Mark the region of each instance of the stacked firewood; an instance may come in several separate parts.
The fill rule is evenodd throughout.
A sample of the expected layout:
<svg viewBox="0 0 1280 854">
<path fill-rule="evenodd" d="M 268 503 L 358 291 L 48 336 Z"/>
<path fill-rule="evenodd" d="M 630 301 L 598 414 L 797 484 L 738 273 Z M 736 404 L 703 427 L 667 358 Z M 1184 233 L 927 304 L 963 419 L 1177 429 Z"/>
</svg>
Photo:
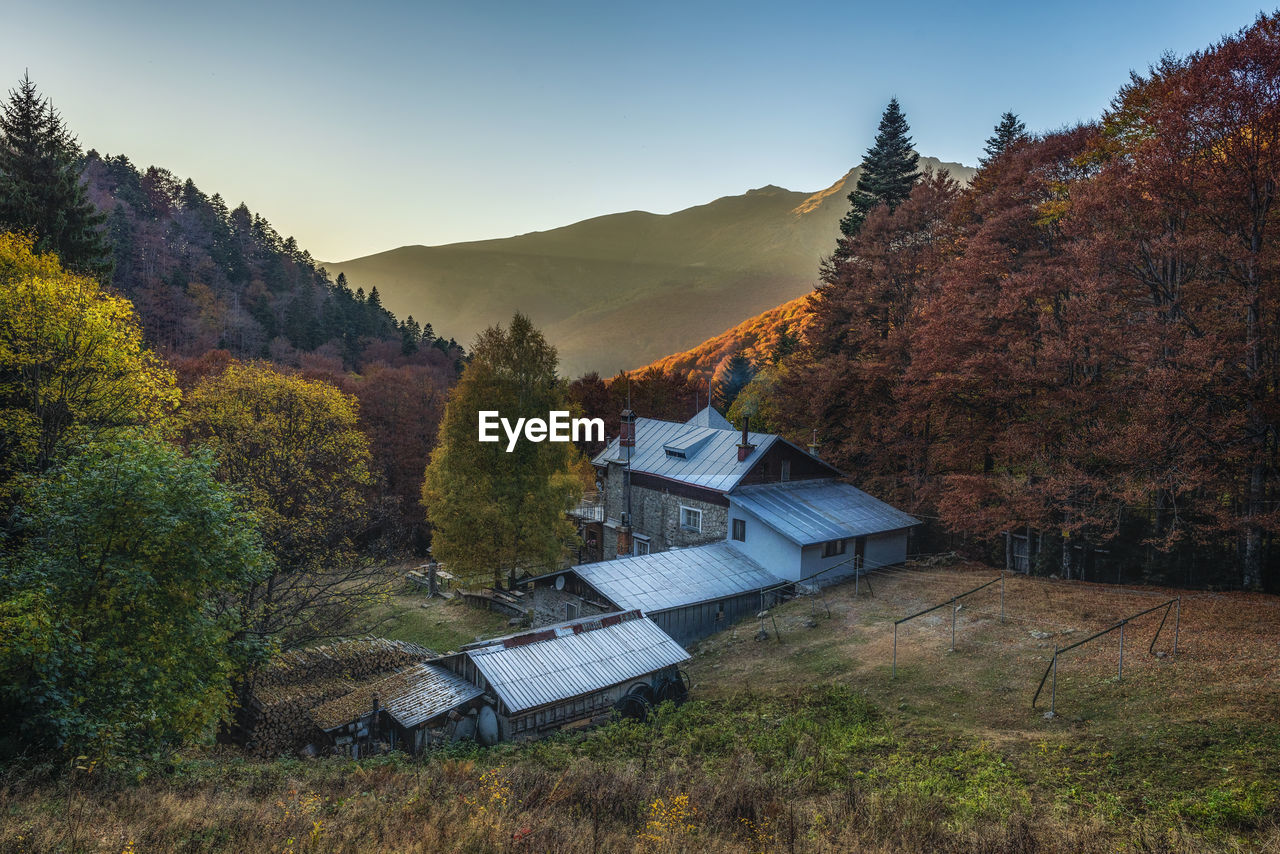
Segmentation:
<svg viewBox="0 0 1280 854">
<path fill-rule="evenodd" d="M 313 709 L 330 700 L 350 694 L 359 682 L 429 658 L 432 654 L 429 650 L 411 643 L 376 638 L 340 643 L 287 653 L 281 656 L 256 679 L 249 711 L 250 724 L 246 747 L 252 753 L 262 756 L 274 756 L 295 751 L 312 740 L 317 733 L 311 714 Z"/>
</svg>

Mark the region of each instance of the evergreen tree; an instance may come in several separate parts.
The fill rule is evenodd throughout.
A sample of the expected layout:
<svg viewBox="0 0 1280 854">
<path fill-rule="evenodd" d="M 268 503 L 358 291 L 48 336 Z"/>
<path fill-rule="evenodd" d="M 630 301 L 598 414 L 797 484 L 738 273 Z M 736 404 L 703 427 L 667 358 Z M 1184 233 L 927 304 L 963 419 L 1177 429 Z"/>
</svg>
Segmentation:
<svg viewBox="0 0 1280 854">
<path fill-rule="evenodd" d="M 1013 143 L 1027 138 L 1025 124 L 1012 112 L 1005 112 L 1002 116 L 1000 121 L 995 127 L 993 136 L 986 140 L 984 150 L 986 156 L 978 161 L 980 166 L 984 166 L 1008 149 Z"/>
<path fill-rule="evenodd" d="M 867 152 L 855 191 L 848 195 L 852 207 L 839 224 L 844 239 L 852 237 L 859 231 L 869 211 L 883 202 L 892 211 L 907 198 L 921 174 L 917 169 L 919 155 L 913 151 L 908 125 L 895 97 L 889 103 L 882 116 L 874 144 Z M 837 250 L 838 256 L 843 254 L 842 241 Z"/>
<path fill-rule="evenodd" d="M 375 286 L 371 288 L 368 296 L 367 303 L 370 307 L 376 311 L 382 308 L 380 297 L 377 287 Z"/>
<path fill-rule="evenodd" d="M 756 374 L 756 370 L 753 364 L 741 353 L 737 353 L 725 364 L 719 378 L 715 392 L 717 401 L 721 408 L 727 410 L 734 402 L 740 393 L 750 382 Z"/>
<path fill-rule="evenodd" d="M 113 252 L 100 230 L 107 218 L 93 208 L 80 181 L 80 152 L 75 140 L 50 102 L 39 95 L 33 82 L 25 74 L 17 89 L 9 91 L 9 98 L 0 111 L 0 228 L 34 233 L 37 252 L 55 251 L 67 269 L 108 279 L 112 270 Z"/>
</svg>

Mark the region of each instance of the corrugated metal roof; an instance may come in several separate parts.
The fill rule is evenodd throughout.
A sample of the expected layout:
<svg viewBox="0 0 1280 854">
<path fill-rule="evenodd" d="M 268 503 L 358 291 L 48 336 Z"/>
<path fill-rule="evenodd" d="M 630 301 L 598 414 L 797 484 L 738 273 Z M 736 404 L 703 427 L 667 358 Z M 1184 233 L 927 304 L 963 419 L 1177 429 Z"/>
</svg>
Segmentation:
<svg viewBox="0 0 1280 854">
<path fill-rule="evenodd" d="M 312 711 L 312 716 L 321 729 L 329 730 L 349 723 L 371 712 L 374 693 L 378 694 L 380 706 L 403 727 L 411 728 L 477 697 L 484 693 L 476 685 L 442 667 L 423 662 L 389 676 L 366 683 L 348 694 L 323 704 Z"/>
<path fill-rule="evenodd" d="M 667 551 L 576 566 L 572 571 L 619 607 L 641 609 L 648 613 L 729 597 L 782 583 L 782 579 L 776 577 L 746 555 L 726 542 L 718 542 L 709 545 Z"/>
<path fill-rule="evenodd" d="M 746 460 L 739 462 L 737 447 L 741 439 L 740 431 L 643 418 L 636 420 L 636 445 L 632 450 L 631 469 L 719 491 L 726 492 L 734 488 L 775 441 L 777 437 L 771 434 L 749 433 L 749 440 L 755 447 Z M 663 446 L 672 446 L 705 436 L 707 442 L 687 459 L 669 456 Z M 603 465 L 607 461 L 626 463 L 626 454 L 615 438 L 592 462 Z"/>
<path fill-rule="evenodd" d="M 730 496 L 731 508 L 735 505 L 742 507 L 795 543 L 805 545 L 902 529 L 921 523 L 909 515 L 844 482 L 833 479 L 818 479 L 745 486 Z"/>
<path fill-rule="evenodd" d="M 550 637 L 512 644 L 523 636 L 465 651 L 512 714 L 594 692 L 639 678 L 689 659 L 688 653 L 650 620 L 637 612 L 575 621 L 531 634 L 537 636 L 550 632 Z"/>
</svg>

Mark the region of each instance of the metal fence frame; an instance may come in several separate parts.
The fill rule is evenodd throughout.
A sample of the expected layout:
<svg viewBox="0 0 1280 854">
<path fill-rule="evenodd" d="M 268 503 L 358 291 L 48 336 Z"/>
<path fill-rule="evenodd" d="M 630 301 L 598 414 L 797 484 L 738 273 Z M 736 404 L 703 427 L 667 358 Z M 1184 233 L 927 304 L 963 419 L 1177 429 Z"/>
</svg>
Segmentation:
<svg viewBox="0 0 1280 854">
<path fill-rule="evenodd" d="M 1149 646 L 1149 652 L 1154 653 L 1155 645 L 1166 623 L 1170 610 L 1175 610 L 1175 619 L 1173 653 L 1176 654 L 1180 627 L 1181 595 L 1153 607 L 1133 614 L 1102 630 L 1082 640 L 1060 649 L 1056 645 L 1052 659 L 1040 681 L 1032 701 L 1032 709 L 1036 710 L 1036 704 L 1046 682 L 1052 674 L 1050 716 L 1056 715 L 1056 688 L 1058 659 L 1063 654 L 1118 629 L 1120 633 L 1119 654 L 1117 676 L 1118 681 L 1123 678 L 1124 640 L 1124 626 L 1133 620 L 1164 608 L 1164 614 Z"/>
<path fill-rule="evenodd" d="M 1000 591 L 1000 622 L 1004 623 L 1005 574 L 1002 570 L 1000 576 L 963 593 L 953 596 L 949 600 L 894 621 L 893 655 L 891 670 L 891 678 L 896 678 L 896 670 L 898 627 L 900 624 L 932 612 L 949 605 L 952 607 L 952 620 L 951 643 L 948 651 L 954 651 L 955 643 L 957 604 L 959 600 L 999 582 L 1001 586 Z"/>
</svg>

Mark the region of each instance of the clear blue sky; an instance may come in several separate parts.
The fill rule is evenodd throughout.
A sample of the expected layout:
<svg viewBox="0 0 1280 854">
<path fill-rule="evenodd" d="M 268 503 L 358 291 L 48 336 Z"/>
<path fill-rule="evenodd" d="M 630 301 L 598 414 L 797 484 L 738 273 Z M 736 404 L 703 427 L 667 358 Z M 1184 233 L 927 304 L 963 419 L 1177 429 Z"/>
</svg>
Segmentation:
<svg viewBox="0 0 1280 854">
<path fill-rule="evenodd" d="M 407 244 L 439 244 L 547 229 L 596 215 L 635 209 L 668 212 L 770 183 L 798 190 L 821 190 L 861 160 L 887 99 L 898 96 L 922 154 L 973 164 L 1000 113 L 1011 108 L 1035 131 L 1097 117 L 1132 69 L 1144 70 L 1164 52 L 1188 53 L 1250 23 L 1263 7 L 1236 1 L 923 3 L 906 6 L 884 2 L 698 3 L 639 2 L 273 3 L 79 2 L 44 0 L 7 13 L 0 34 L 0 82 L 10 89 L 26 67 L 87 147 L 164 167 L 235 204 L 242 200 L 322 260 L 342 260 Z"/>
</svg>

